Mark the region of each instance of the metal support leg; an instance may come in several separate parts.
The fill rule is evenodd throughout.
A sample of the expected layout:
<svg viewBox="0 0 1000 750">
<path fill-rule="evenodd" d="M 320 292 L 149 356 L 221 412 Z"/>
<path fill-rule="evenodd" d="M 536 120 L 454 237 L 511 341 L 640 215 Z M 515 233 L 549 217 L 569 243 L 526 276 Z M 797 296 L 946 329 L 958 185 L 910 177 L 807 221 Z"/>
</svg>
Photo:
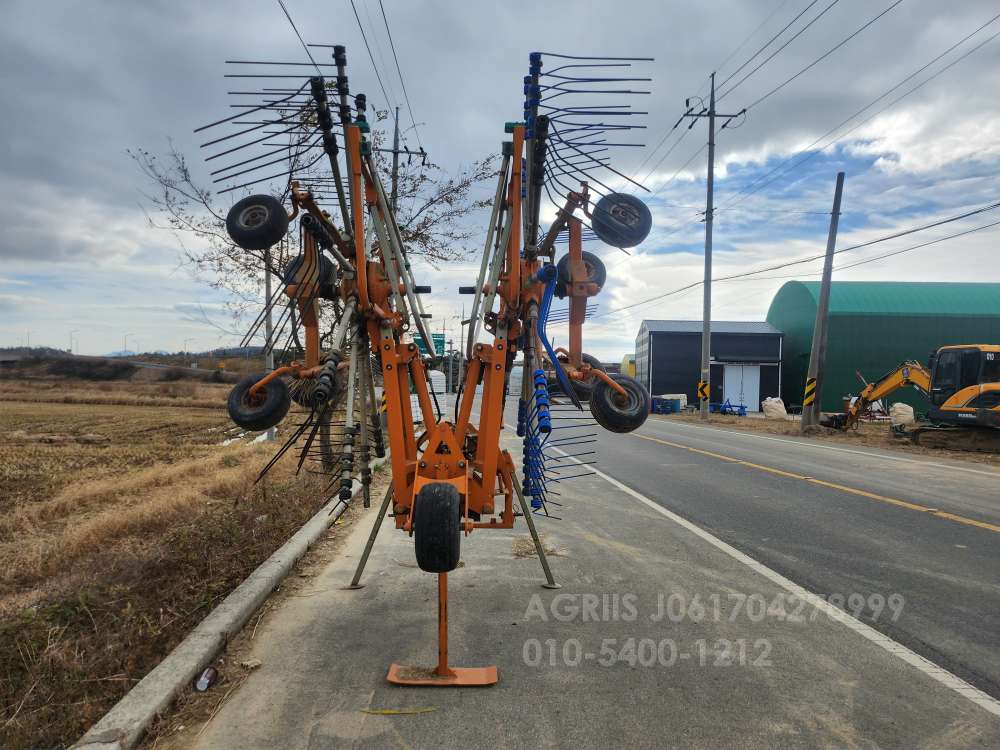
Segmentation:
<svg viewBox="0 0 1000 750">
<path fill-rule="evenodd" d="M 394 684 L 414 686 L 430 686 L 481 687 L 497 684 L 499 676 L 496 666 L 474 668 L 450 666 L 448 656 L 448 592 L 447 573 L 438 573 L 438 663 L 433 669 L 392 664 L 387 675 L 387 680 Z"/>
<path fill-rule="evenodd" d="M 529 529 L 532 538 L 547 582 L 541 586 L 551 589 L 556 589 L 561 588 L 560 584 L 555 582 L 542 545 L 535 526 L 530 508 L 526 502 L 519 484 L 515 476 L 512 484 L 518 497 L 522 512 Z"/>
<path fill-rule="evenodd" d="M 391 482 L 383 501 L 360 560 L 352 580 L 346 588 L 351 589 L 358 589 L 363 588 L 364 584 L 360 584 L 360 580 L 377 536 L 393 497 L 393 487 Z"/>
</svg>

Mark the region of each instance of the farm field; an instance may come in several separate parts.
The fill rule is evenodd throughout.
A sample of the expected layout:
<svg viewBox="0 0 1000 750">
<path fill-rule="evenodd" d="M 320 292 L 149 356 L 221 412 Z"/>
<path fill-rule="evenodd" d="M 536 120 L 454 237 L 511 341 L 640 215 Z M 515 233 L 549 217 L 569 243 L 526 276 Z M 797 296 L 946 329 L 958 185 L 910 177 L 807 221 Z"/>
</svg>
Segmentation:
<svg viewBox="0 0 1000 750">
<path fill-rule="evenodd" d="M 22 380 L 0 379 L 0 419 L 4 438 L 0 445 L 0 746 L 7 748 L 53 747 L 71 744 L 153 666 L 221 599 L 324 504 L 326 479 L 304 472 L 296 478 L 294 458 L 283 460 L 259 485 L 254 483 L 260 469 L 275 449 L 275 444 L 255 444 L 230 423 L 224 407 L 228 385 L 213 383 L 105 381 L 39 377 Z"/>
</svg>

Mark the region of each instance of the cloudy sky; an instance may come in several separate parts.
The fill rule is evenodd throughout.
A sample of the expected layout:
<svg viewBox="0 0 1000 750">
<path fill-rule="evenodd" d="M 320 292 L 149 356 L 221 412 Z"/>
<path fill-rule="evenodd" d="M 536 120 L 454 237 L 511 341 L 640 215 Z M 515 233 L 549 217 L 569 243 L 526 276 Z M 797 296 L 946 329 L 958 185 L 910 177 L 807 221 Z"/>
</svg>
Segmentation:
<svg viewBox="0 0 1000 750">
<path fill-rule="evenodd" d="M 529 50 L 594 55 L 655 57 L 632 70 L 651 79 L 650 94 L 633 101 L 649 129 L 624 136 L 647 149 L 618 148 L 611 155 L 621 172 L 645 178 L 655 227 L 646 243 L 629 255 L 593 242 L 588 248 L 606 259 L 610 277 L 585 335 L 588 349 L 604 359 L 621 359 L 643 318 L 701 319 L 700 286 L 622 311 L 622 307 L 685 287 L 701 278 L 705 187 L 705 123 L 669 132 L 689 96 L 706 95 L 708 74 L 717 69 L 724 112 L 750 107 L 746 121 L 717 137 L 715 275 L 750 271 L 823 252 L 836 171 L 847 172 L 839 247 L 845 247 L 997 201 L 1000 154 L 1000 43 L 998 19 L 852 119 L 861 110 L 1000 13 L 1000 3 L 983 0 L 838 0 L 740 0 L 553 3 L 383 0 L 417 126 L 406 138 L 412 147 L 418 137 L 434 161 L 451 171 L 497 149 L 505 120 L 519 119 Z M 0 91 L 5 105 L 0 130 L 0 347 L 29 343 L 67 348 L 72 334 L 81 353 L 118 350 L 128 334 L 128 349 L 200 349 L 236 343 L 225 295 L 182 265 L 177 238 L 147 223 L 149 185 L 125 151 L 135 147 L 163 154 L 171 141 L 188 157 L 198 179 L 208 182 L 193 128 L 227 113 L 226 59 L 305 60 L 305 55 L 276 1 L 106 0 L 102 2 L 7 0 L 0 35 Z M 354 0 L 390 101 L 379 89 L 349 0 L 285 0 L 306 42 L 348 45 L 352 92 L 365 91 L 377 109 L 400 102 L 403 127 L 411 126 L 377 0 Z M 995 253 L 998 227 L 839 271 L 835 279 L 1000 281 Z M 812 262 L 714 286 L 714 319 L 762 319 L 776 289 L 790 277 L 817 278 L 820 264 Z M 456 287 L 472 282 L 477 260 L 441 269 L 417 268 L 418 283 L 431 283 L 436 326 L 462 309 Z M 1000 220 L 999 210 L 840 256 L 842 266 Z M 892 5 L 886 14 L 766 99 L 758 101 Z M 733 72 L 805 9 L 784 34 L 735 76 Z"/>
</svg>

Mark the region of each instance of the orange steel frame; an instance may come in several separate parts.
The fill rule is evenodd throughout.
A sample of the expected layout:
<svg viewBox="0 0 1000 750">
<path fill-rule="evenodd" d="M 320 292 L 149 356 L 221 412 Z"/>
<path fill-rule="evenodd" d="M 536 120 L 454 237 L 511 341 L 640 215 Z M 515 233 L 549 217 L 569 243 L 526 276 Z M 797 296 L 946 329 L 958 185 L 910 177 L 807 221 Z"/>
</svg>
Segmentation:
<svg viewBox="0 0 1000 750">
<path fill-rule="evenodd" d="M 511 173 L 506 197 L 511 227 L 498 289 L 500 302 L 493 344 L 476 343 L 466 374 L 456 422 L 435 418 L 425 367 L 416 344 L 401 339 L 405 324 L 398 312 L 387 312 L 392 291 L 386 270 L 386 248 L 370 260 L 365 245 L 364 210 L 379 213 L 378 190 L 362 159 L 361 134 L 357 125 L 345 126 L 345 140 L 351 167 L 349 176 L 353 241 L 344 240 L 310 195 L 292 184 L 293 219 L 302 209 L 320 221 L 334 239 L 343 255 L 354 262 L 355 279 L 341 279 L 341 299 L 355 298 L 364 317 L 367 335 L 381 362 L 390 451 L 396 527 L 413 534 L 416 498 L 423 486 L 442 481 L 456 486 L 462 502 L 462 528 L 466 536 L 476 528 L 511 529 L 514 525 L 515 465 L 509 453 L 500 447 L 505 383 L 521 331 L 521 315 L 531 302 L 539 303 L 543 285 L 533 280 L 542 262 L 521 258 L 522 230 L 521 166 L 524 147 L 524 125 L 514 125 Z M 275 377 L 311 378 L 319 374 L 320 355 L 318 327 L 318 251 L 314 239 L 304 232 L 304 257 L 295 283 L 286 285 L 285 295 L 297 301 L 305 333 L 305 361 L 278 368 L 252 387 L 253 392 Z M 570 349 L 565 353 L 567 374 L 575 380 L 604 375 L 582 362 L 581 344 L 587 297 L 597 294 L 597 285 L 588 282 L 582 257 L 580 220 L 572 216 L 573 210 L 588 203 L 586 184 L 582 193 L 573 193 L 560 217 L 570 229 Z M 497 682 L 496 668 L 468 669 L 451 668 L 447 660 L 447 575 L 439 574 L 439 660 L 433 680 L 413 679 L 394 665 L 389 680 L 403 684 L 481 685 Z M 412 385 L 426 430 L 417 436 L 409 393 Z M 473 425 L 470 417 L 478 383 L 483 385 L 479 425 Z M 621 387 L 604 376 L 613 388 Z M 502 496 L 499 512 L 495 501 Z"/>
</svg>

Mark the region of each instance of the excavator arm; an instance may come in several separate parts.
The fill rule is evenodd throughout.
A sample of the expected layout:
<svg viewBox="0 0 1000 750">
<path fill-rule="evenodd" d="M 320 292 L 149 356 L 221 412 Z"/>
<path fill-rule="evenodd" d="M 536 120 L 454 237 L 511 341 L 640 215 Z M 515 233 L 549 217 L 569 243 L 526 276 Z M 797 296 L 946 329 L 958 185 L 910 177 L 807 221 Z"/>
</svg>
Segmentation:
<svg viewBox="0 0 1000 750">
<path fill-rule="evenodd" d="M 833 415 L 825 419 L 823 423 L 827 426 L 843 429 L 848 429 L 855 426 L 862 415 L 866 413 L 874 403 L 903 387 L 912 386 L 928 397 L 931 389 L 931 375 L 926 368 L 917 361 L 908 360 L 866 386 L 844 414 Z"/>
</svg>

